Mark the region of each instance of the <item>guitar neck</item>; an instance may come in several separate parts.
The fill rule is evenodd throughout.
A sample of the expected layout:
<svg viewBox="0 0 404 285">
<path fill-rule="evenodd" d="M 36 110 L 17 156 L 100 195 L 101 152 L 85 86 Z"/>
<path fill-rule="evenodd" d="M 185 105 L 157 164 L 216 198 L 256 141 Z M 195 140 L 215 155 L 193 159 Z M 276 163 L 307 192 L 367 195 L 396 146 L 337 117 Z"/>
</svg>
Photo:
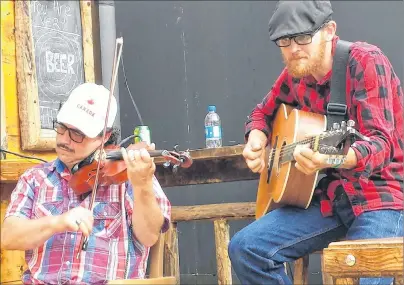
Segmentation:
<svg viewBox="0 0 404 285">
<path fill-rule="evenodd" d="M 314 145 L 316 141 L 316 136 L 312 136 L 300 141 L 286 145 L 282 146 L 280 154 L 280 163 L 284 163 L 291 162 L 295 160 L 293 154 L 295 150 L 298 145 L 308 145 L 310 149 L 314 150 Z"/>
</svg>

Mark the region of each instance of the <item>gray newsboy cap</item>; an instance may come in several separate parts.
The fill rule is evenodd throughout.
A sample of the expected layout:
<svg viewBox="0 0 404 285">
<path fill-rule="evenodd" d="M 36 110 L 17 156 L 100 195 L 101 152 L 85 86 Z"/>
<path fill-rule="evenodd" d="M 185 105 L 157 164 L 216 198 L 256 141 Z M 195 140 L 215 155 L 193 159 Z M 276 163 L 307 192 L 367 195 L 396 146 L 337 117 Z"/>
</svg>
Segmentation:
<svg viewBox="0 0 404 285">
<path fill-rule="evenodd" d="M 282 0 L 277 3 L 276 8 L 269 22 L 269 32 L 270 40 L 274 41 L 285 36 L 293 36 L 299 34 L 314 32 L 326 22 L 330 20 L 333 12 L 330 1 L 315 1 L 311 0 L 301 1 L 294 1 Z"/>
</svg>

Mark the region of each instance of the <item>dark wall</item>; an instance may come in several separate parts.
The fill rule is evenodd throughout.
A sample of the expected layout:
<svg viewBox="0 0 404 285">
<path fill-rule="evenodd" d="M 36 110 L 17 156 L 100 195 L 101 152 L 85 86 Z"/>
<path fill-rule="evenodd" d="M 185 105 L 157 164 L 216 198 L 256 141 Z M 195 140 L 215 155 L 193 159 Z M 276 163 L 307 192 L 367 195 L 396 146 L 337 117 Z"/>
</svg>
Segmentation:
<svg viewBox="0 0 404 285">
<path fill-rule="evenodd" d="M 268 40 L 267 23 L 276 2 L 252 1 L 187 1 L 183 2 L 165 1 L 116 1 L 117 35 L 124 36 L 124 48 L 123 55 L 128 85 L 146 125 L 150 126 L 153 140 L 159 148 L 171 148 L 178 143 L 181 149 L 204 147 L 204 132 L 203 123 L 208 104 L 215 104 L 222 120 L 224 145 L 243 143 L 244 122 L 250 111 L 267 93 L 283 66 L 279 49 Z M 338 35 L 343 39 L 351 41 L 366 41 L 382 48 L 392 62 L 399 77 L 403 79 L 403 60 L 404 41 L 402 33 L 404 5 L 402 1 L 333 1 Z M 217 283 L 212 222 L 192 222 L 179 224 L 181 284 Z M 255 201 L 257 181 L 191 186 L 170 188 L 165 190 L 173 205 L 186 205 L 212 203 Z M 128 93 L 122 70 L 119 75 L 120 102 L 122 137 L 130 135 L 139 121 Z M 310 268 L 310 284 L 321 283 L 320 267 L 317 256 L 313 256 L 314 263 Z M 231 222 L 232 235 L 250 221 Z M 234 284 L 239 281 L 234 277 Z"/>
</svg>

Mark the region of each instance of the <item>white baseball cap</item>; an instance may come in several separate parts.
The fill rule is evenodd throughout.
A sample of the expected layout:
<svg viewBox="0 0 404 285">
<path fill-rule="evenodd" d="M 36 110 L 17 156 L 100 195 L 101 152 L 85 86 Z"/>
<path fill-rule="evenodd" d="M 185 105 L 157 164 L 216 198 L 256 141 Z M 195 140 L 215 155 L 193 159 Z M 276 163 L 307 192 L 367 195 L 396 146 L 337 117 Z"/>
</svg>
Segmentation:
<svg viewBox="0 0 404 285">
<path fill-rule="evenodd" d="M 57 121 L 61 123 L 70 124 L 85 134 L 88 138 L 94 138 L 100 134 L 103 131 L 104 127 L 109 97 L 109 90 L 103 86 L 92 83 L 85 83 L 76 87 L 62 106 L 57 116 Z M 108 128 L 112 127 L 117 113 L 117 103 L 113 94 L 111 100 L 107 125 Z"/>
</svg>

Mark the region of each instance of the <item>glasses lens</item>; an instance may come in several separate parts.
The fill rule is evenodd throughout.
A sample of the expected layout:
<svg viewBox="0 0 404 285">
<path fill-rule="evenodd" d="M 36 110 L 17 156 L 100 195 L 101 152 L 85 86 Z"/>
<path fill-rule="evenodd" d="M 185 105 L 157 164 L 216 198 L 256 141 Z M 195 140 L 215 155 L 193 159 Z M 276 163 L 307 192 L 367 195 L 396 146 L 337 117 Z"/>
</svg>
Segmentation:
<svg viewBox="0 0 404 285">
<path fill-rule="evenodd" d="M 64 134 L 67 128 L 63 125 L 57 122 L 54 122 L 54 129 L 57 133 L 62 134 Z"/>
<path fill-rule="evenodd" d="M 295 40 L 297 44 L 303 45 L 311 43 L 312 39 L 312 36 L 310 35 L 300 35 L 295 37 Z"/>
<path fill-rule="evenodd" d="M 284 47 L 289 46 L 291 42 L 290 38 L 281 38 L 283 39 L 278 39 L 276 42 L 276 44 L 280 47 Z"/>
<path fill-rule="evenodd" d="M 70 129 L 69 131 L 70 137 L 72 140 L 78 143 L 81 143 L 83 140 L 85 136 L 85 135 L 74 130 Z"/>
</svg>

